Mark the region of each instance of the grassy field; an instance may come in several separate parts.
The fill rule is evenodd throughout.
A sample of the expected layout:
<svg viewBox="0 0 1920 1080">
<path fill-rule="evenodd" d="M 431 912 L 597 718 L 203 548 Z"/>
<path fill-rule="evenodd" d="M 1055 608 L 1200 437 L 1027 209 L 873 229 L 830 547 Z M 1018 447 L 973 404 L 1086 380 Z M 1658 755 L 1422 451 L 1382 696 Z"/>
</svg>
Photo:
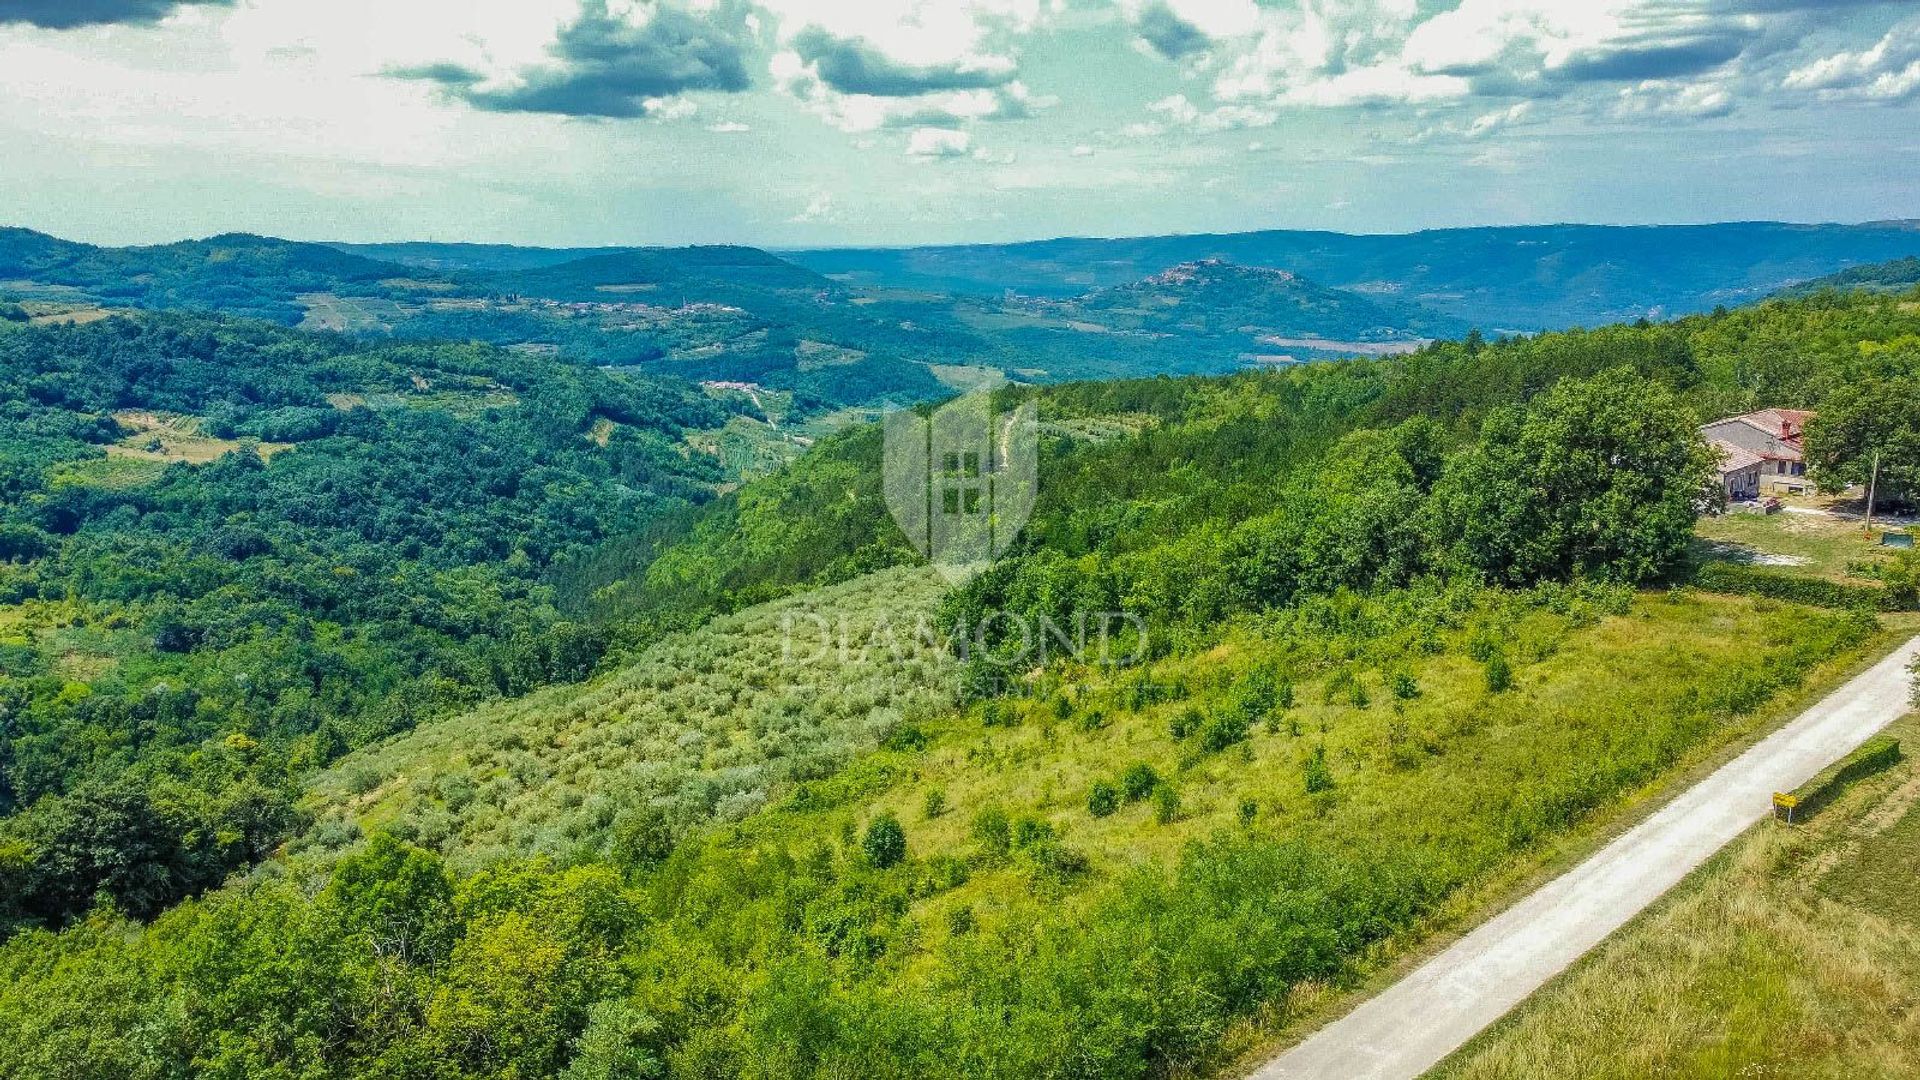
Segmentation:
<svg viewBox="0 0 1920 1080">
<path fill-rule="evenodd" d="M 1869 536 L 1858 521 L 1812 514 L 1785 512 L 1769 515 L 1738 513 L 1702 518 L 1696 529 L 1709 557 L 1797 568 L 1798 572 L 1849 584 L 1872 584 L 1873 576 L 1861 573 L 1888 558 L 1891 550 L 1880 546 L 1877 536 Z"/>
<path fill-rule="evenodd" d="M 300 329 L 348 332 L 377 332 L 391 329 L 392 323 L 405 317 L 407 312 L 392 300 L 366 297 L 345 298 L 329 293 L 308 293 L 297 298 L 305 309 L 305 316 L 300 325 Z"/>
<path fill-rule="evenodd" d="M 31 324 L 37 326 L 83 325 L 104 320 L 112 316 L 114 312 L 108 309 L 94 306 L 74 306 L 31 316 Z"/>
<path fill-rule="evenodd" d="M 109 451 L 105 456 L 61 463 L 49 471 L 49 485 L 55 488 L 73 486 L 97 488 L 112 491 L 124 491 L 143 487 L 158 480 L 167 467 L 167 461 L 148 455 L 137 456 Z"/>
<path fill-rule="evenodd" d="M 793 667 L 773 642 L 791 612 L 871 627 L 877 615 L 929 610 L 938 590 L 921 575 L 899 570 L 734 617 L 660 645 L 637 666 L 582 691 L 558 690 L 448 721 L 346 759 L 318 783 L 319 816 L 391 828 L 467 862 L 513 852 L 569 857 L 597 850 L 614 818 L 636 801 L 671 804 L 685 821 L 728 824 L 708 839 L 731 852 L 835 844 L 883 812 L 905 822 L 911 858 L 976 860 L 970 877 L 915 900 L 923 956 L 935 955 L 949 926 L 1005 932 L 1023 921 L 1095 904 L 1134 867 L 1172 866 L 1192 843 L 1233 832 L 1346 846 L 1417 848 L 1445 867 L 1455 900 L 1369 961 L 1384 964 L 1432 927 L 1468 916 L 1487 899 L 1473 888 L 1529 865 L 1569 829 L 1613 815 L 1650 784 L 1768 727 L 1793 704 L 1801 682 L 1852 663 L 1871 639 L 1857 616 L 1751 599 L 1692 593 L 1407 595 L 1396 601 L 1334 600 L 1240 627 L 1215 646 L 1126 672 L 1071 667 L 1037 675 L 1025 698 L 950 709 L 953 671 L 920 657 L 907 665 Z M 977 862 L 983 814 L 1086 864 L 1064 884 L 1030 858 Z M 1284 683 L 1272 710 L 1237 736 L 1211 733 L 1263 677 Z M 1251 1046 L 1293 1015 L 1284 1008 L 1238 1038 Z M 1495 653 L 1511 671 L 1502 689 L 1489 674 Z M 1143 765 L 1157 780 L 1128 790 Z"/>
<path fill-rule="evenodd" d="M 35 667 L 34 655 L 44 662 L 47 672 L 75 684 L 66 689 L 70 695 L 90 695 L 91 689 L 76 684 L 89 683 L 112 674 L 130 645 L 125 620 L 70 599 L 29 599 L 0 606 L 0 676 L 18 675 Z M 6 582 L 6 570 L 0 567 L 0 585 Z"/>
<path fill-rule="evenodd" d="M 1893 725 L 1910 757 L 1891 769 L 1859 781 L 1816 818 L 1793 827 L 1768 822 L 1753 830 L 1652 910 L 1434 1073 L 1450 1080 L 1559 1076 L 1608 1077 L 1902 1077 L 1920 1074 L 1920 774 L 1911 755 L 1920 751 L 1920 715 Z"/>
<path fill-rule="evenodd" d="M 228 453 L 251 445 L 264 461 L 291 448 L 293 444 L 217 438 L 203 433 L 200 418 L 125 409 L 114 416 L 123 428 L 133 432 L 107 448 L 108 455 L 142 461 L 170 463 L 206 464 Z"/>
</svg>

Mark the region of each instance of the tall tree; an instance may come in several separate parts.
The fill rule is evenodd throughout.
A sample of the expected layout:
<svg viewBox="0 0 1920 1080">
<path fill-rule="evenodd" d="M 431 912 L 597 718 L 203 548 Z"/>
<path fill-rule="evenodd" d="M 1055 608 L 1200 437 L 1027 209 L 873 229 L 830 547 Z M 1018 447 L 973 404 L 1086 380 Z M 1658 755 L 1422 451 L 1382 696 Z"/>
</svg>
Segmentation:
<svg viewBox="0 0 1920 1080">
<path fill-rule="evenodd" d="M 1714 473 L 1711 452 L 1697 432 L 1697 419 L 1663 386 L 1623 368 L 1586 379 L 1562 381 L 1524 409 L 1498 409 L 1484 424 L 1481 442 L 1452 461 L 1437 487 L 1431 505 L 1432 530 L 1447 556 L 1493 581 L 1515 584 L 1588 576 L 1636 583 L 1660 577 L 1679 563 L 1688 549 L 1694 520 Z"/>
<path fill-rule="evenodd" d="M 1850 484 L 1867 485 L 1877 455 L 1879 462 L 1877 495 L 1885 503 L 1911 503 L 1920 498 L 1920 375 L 1904 374 L 1868 376 L 1837 388 L 1810 423 L 1807 434 L 1807 456 L 1823 490 L 1837 491 Z"/>
</svg>

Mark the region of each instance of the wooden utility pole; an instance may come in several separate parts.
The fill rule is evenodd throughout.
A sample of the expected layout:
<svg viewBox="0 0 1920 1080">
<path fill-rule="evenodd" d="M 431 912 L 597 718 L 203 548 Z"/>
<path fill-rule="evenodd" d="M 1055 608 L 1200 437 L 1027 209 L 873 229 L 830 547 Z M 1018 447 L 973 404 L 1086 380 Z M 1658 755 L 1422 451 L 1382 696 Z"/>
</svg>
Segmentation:
<svg viewBox="0 0 1920 1080">
<path fill-rule="evenodd" d="M 1871 475 L 1866 507 L 1865 530 L 1871 534 L 1877 485 L 1877 476 L 1880 465 L 1880 453 L 1876 451 Z"/>
</svg>

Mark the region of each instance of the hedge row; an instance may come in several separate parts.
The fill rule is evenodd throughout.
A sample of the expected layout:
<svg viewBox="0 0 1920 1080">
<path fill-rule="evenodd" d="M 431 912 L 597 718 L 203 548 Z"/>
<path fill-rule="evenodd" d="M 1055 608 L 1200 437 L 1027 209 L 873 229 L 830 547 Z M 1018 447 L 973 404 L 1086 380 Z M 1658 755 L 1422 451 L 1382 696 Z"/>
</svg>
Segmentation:
<svg viewBox="0 0 1920 1080">
<path fill-rule="evenodd" d="M 1899 763 L 1902 759 L 1901 745 L 1895 737 L 1882 734 L 1871 739 L 1850 755 L 1836 771 L 1809 782 L 1795 793 L 1800 798 L 1796 817 L 1805 820 L 1831 803 L 1858 781 L 1881 772 Z"/>
<path fill-rule="evenodd" d="M 1708 591 L 1761 596 L 1784 601 L 1825 608 L 1893 611 L 1905 608 L 1888 590 L 1878 586 L 1845 584 L 1807 576 L 1783 573 L 1729 562 L 1708 562 L 1695 573 L 1693 584 Z"/>
</svg>

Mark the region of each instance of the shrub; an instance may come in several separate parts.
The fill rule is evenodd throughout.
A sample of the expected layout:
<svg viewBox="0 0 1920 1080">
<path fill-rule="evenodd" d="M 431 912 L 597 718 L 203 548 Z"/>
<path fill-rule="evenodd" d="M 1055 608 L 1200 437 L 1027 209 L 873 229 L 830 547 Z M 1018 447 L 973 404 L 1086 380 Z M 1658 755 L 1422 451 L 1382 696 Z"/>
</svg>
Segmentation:
<svg viewBox="0 0 1920 1080">
<path fill-rule="evenodd" d="M 985 705 L 982 711 L 982 725 L 988 728 L 1017 726 L 1019 717 L 1015 710 L 1000 701 L 991 701 Z"/>
<path fill-rule="evenodd" d="M 1510 664 L 1503 651 L 1492 651 L 1485 660 L 1485 685 L 1489 693 L 1503 693 L 1512 687 L 1512 672 Z"/>
<path fill-rule="evenodd" d="M 906 840 L 904 831 L 898 820 L 890 813 L 884 813 L 869 824 L 862 841 L 862 850 L 869 862 L 878 869 L 888 869 L 900 863 L 906 856 Z"/>
<path fill-rule="evenodd" d="M 1154 812 L 1156 822 L 1163 825 L 1172 823 L 1179 818 L 1181 805 L 1178 793 L 1172 785 L 1163 783 L 1155 787 L 1153 793 Z"/>
<path fill-rule="evenodd" d="M 1315 794 L 1331 790 L 1334 786 L 1334 777 L 1328 762 L 1324 745 L 1316 745 L 1303 762 L 1304 787 L 1307 793 Z"/>
<path fill-rule="evenodd" d="M 663 807 L 650 805 L 622 811 L 613 821 L 608 853 L 615 865 L 628 870 L 647 869 L 665 861 L 672 853 L 677 843 L 676 834 L 668 814 Z"/>
<path fill-rule="evenodd" d="M 383 781 L 381 774 L 373 767 L 364 764 L 355 766 L 345 775 L 345 783 L 348 790 L 355 795 L 364 795 L 378 788 Z"/>
<path fill-rule="evenodd" d="M 1189 735 L 1201 729 L 1206 723 L 1206 716 L 1196 707 L 1189 706 L 1176 715 L 1170 723 L 1170 734 L 1175 741 L 1183 740 Z"/>
<path fill-rule="evenodd" d="M 1694 582 L 1698 587 L 1711 591 L 1756 596 L 1819 607 L 1838 609 L 1892 609 L 1897 605 L 1890 590 L 1872 586 L 1849 585 L 1821 579 L 1722 562 L 1708 562 L 1695 575 Z"/>
<path fill-rule="evenodd" d="M 1121 778 L 1121 789 L 1123 797 L 1129 802 L 1136 802 L 1147 797 L 1160 782 L 1159 776 L 1151 766 L 1143 762 L 1137 762 L 1127 767 Z"/>
<path fill-rule="evenodd" d="M 934 855 L 923 863 L 910 893 L 917 898 L 932 896 L 963 886 L 971 879 L 970 868 L 964 859 L 951 855 Z"/>
<path fill-rule="evenodd" d="M 1035 845 L 1029 852 L 1038 870 L 1044 875 L 1057 881 L 1062 881 L 1086 873 L 1091 867 L 1090 861 L 1084 853 L 1067 845 L 1060 843 L 1050 835 L 1046 841 Z"/>
<path fill-rule="evenodd" d="M 1001 857 L 1007 855 L 1012 845 L 1012 833 L 1011 824 L 1005 812 L 997 807 L 987 807 L 977 813 L 971 825 L 971 834 L 989 855 Z"/>
<path fill-rule="evenodd" d="M 923 804 L 923 816 L 929 820 L 937 819 L 947 813 L 948 805 L 944 790 L 936 788 L 927 792 Z"/>
<path fill-rule="evenodd" d="M 1270 669 L 1263 667 L 1250 672 L 1236 684 L 1234 702 L 1247 716 L 1249 723 L 1259 721 L 1277 707 L 1279 694 L 1276 678 Z"/>
<path fill-rule="evenodd" d="M 1090 814 L 1097 818 L 1103 818 L 1115 813 L 1119 804 L 1119 792 L 1113 785 L 1105 781 L 1096 781 L 1092 786 L 1088 796 L 1087 807 Z"/>
<path fill-rule="evenodd" d="M 901 752 L 918 752 L 924 749 L 928 742 L 927 736 L 918 726 L 910 723 L 901 723 L 888 732 L 881 745 L 887 750 Z"/>
<path fill-rule="evenodd" d="M 1890 607 L 1900 610 L 1920 610 L 1920 550 L 1910 550 L 1898 556 L 1882 570 L 1882 579 Z"/>
<path fill-rule="evenodd" d="M 1416 678 L 1409 672 L 1403 669 L 1396 670 L 1389 674 L 1387 681 L 1390 691 L 1396 699 L 1404 701 L 1419 697 L 1420 691 Z"/>
<path fill-rule="evenodd" d="M 951 910 L 947 916 L 947 926 L 949 934 L 953 936 L 964 936 L 972 932 L 975 926 L 975 920 L 972 908 L 967 906 L 960 906 Z"/>
<path fill-rule="evenodd" d="M 1248 717 L 1244 711 L 1236 706 L 1218 711 L 1205 726 L 1202 736 L 1202 747 L 1209 752 L 1217 752 L 1244 741 L 1248 736 L 1249 730 Z"/>
<path fill-rule="evenodd" d="M 661 1026 L 655 1018 L 625 1002 L 610 999 L 593 1004 L 588 1010 L 586 1026 L 573 1044 L 574 1056 L 560 1080 L 614 1080 L 618 1078 L 660 1076 L 660 1063 L 648 1047 Z"/>
<path fill-rule="evenodd" d="M 1041 846 L 1051 841 L 1055 835 L 1053 828 L 1046 822 L 1030 815 L 1023 815 L 1013 823 L 1011 837 L 1012 846 L 1019 849 L 1027 849 Z"/>
</svg>

